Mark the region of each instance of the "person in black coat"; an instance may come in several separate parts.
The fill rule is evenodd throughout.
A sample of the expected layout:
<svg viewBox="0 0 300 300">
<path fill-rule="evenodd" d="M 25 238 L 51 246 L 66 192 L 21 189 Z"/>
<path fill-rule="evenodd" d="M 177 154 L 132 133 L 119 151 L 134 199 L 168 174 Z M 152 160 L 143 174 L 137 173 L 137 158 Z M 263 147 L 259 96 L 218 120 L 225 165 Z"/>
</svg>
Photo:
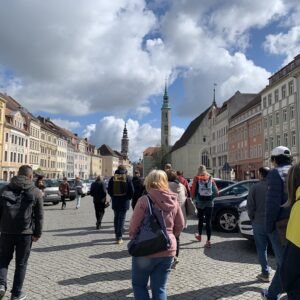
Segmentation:
<svg viewBox="0 0 300 300">
<path fill-rule="evenodd" d="M 133 211 L 138 200 L 143 194 L 145 191 L 145 189 L 142 178 L 140 177 L 140 173 L 137 169 L 137 171 L 135 171 L 135 176 L 133 176 L 132 181 L 132 182 L 134 189 L 134 193 L 132 199 L 132 203 L 131 203 Z"/>
<path fill-rule="evenodd" d="M 100 229 L 102 220 L 105 212 L 106 198 L 107 193 L 106 190 L 104 182 L 101 180 L 100 176 L 98 176 L 91 186 L 90 194 L 93 198 L 94 205 L 96 218 L 96 229 Z"/>
</svg>

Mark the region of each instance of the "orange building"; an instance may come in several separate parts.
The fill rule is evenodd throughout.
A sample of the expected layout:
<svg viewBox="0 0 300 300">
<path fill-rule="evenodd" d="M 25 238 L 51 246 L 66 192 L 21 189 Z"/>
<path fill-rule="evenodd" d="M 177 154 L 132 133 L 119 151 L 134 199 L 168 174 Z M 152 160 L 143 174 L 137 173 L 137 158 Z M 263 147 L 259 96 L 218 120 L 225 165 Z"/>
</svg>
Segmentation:
<svg viewBox="0 0 300 300">
<path fill-rule="evenodd" d="M 258 177 L 258 170 L 263 164 L 263 139 L 262 124 L 261 101 L 261 95 L 259 94 L 250 102 L 229 119 L 228 142 L 228 163 L 234 170 L 236 180 L 252 179 Z"/>
</svg>

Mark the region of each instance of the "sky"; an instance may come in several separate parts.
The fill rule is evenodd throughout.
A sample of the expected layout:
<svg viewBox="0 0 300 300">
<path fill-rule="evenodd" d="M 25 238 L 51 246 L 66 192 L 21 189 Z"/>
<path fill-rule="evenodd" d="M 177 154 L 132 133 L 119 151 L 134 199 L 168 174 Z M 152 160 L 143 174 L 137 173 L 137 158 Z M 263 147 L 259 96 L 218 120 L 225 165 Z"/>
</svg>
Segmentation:
<svg viewBox="0 0 300 300">
<path fill-rule="evenodd" d="M 105 143 L 120 151 L 122 132 L 126 121 L 130 143 L 129 158 L 136 162 L 148 146 L 158 146 L 160 142 L 160 114 L 165 83 L 167 82 L 171 114 L 171 138 L 173 144 L 179 139 L 190 122 L 212 104 L 214 83 L 216 83 L 216 101 L 219 106 L 238 90 L 243 93 L 257 93 L 268 84 L 268 78 L 300 53 L 300 6 L 297 0 L 226 0 L 113 0 L 54 0 L 50 1 L 34 0 L 0 0 L 0 90 L 13 97 L 34 114 L 50 117 L 55 123 L 89 139 L 92 144 L 99 146 Z"/>
</svg>

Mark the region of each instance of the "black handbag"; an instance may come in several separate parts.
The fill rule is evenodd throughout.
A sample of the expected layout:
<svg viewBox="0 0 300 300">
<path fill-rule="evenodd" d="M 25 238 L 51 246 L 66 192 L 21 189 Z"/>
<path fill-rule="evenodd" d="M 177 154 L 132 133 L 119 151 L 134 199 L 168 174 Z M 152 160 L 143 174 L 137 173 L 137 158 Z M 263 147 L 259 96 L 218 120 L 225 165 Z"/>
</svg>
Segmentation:
<svg viewBox="0 0 300 300">
<path fill-rule="evenodd" d="M 134 239 L 129 242 L 127 246 L 129 254 L 136 257 L 146 256 L 160 252 L 169 249 L 171 245 L 171 241 L 167 233 L 165 224 L 162 213 L 159 209 L 153 207 L 152 202 L 147 194 L 148 202 L 148 208 L 145 214 L 144 219 L 138 232 Z"/>
</svg>

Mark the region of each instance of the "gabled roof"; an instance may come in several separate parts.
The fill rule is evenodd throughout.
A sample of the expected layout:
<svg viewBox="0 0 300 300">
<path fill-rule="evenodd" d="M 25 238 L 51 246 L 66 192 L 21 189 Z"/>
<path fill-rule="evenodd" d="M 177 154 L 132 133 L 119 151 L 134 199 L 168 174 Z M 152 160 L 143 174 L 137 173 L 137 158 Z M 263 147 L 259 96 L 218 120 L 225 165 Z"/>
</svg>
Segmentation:
<svg viewBox="0 0 300 300">
<path fill-rule="evenodd" d="M 174 145 L 171 150 L 171 152 L 172 152 L 186 145 L 187 143 L 194 134 L 200 125 L 211 108 L 211 106 L 208 108 L 196 118 L 191 122 L 181 137 Z"/>
<path fill-rule="evenodd" d="M 101 145 L 98 149 L 98 152 L 99 150 L 101 156 L 111 156 L 118 157 L 114 151 L 109 146 L 105 144 Z"/>
<path fill-rule="evenodd" d="M 252 107 L 260 103 L 261 99 L 261 94 L 257 94 L 248 104 L 241 108 L 238 112 L 233 115 L 230 119 L 231 120 L 242 113 L 246 111 Z"/>
</svg>

